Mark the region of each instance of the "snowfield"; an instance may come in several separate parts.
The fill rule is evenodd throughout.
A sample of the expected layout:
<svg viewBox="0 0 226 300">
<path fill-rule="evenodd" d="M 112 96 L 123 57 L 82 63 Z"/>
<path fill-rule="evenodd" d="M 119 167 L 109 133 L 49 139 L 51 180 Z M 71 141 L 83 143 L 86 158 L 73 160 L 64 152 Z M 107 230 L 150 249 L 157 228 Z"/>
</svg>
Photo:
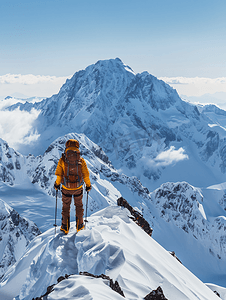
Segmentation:
<svg viewBox="0 0 226 300">
<path fill-rule="evenodd" d="M 119 294 L 111 290 L 109 286 L 105 285 L 103 280 L 84 276 L 77 274 L 84 271 L 97 275 L 104 274 L 109 276 L 113 281 L 117 280 L 124 294 L 126 299 L 142 299 L 160 285 L 166 298 L 170 300 L 190 300 L 194 299 L 205 300 L 219 299 L 215 293 L 184 267 L 181 263 L 149 236 L 129 218 L 130 214 L 128 210 L 120 207 L 107 207 L 89 217 L 86 229 L 76 234 L 74 222 L 68 235 L 66 236 L 59 232 L 59 227 L 55 237 L 53 228 L 33 240 L 22 257 L 6 274 L 1 284 L 0 295 L 6 300 L 14 298 L 18 300 L 28 300 L 45 294 L 48 286 L 57 283 L 57 278 L 66 274 L 73 275 L 56 285 L 53 292 L 48 295 L 46 299 L 71 299 L 124 299 Z"/>
</svg>

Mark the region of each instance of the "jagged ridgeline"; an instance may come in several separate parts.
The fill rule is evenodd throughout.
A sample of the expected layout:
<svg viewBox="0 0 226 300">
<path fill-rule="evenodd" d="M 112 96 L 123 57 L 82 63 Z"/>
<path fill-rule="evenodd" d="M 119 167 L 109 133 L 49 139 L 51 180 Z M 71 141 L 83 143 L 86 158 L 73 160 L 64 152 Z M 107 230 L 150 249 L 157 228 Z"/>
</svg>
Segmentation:
<svg viewBox="0 0 226 300">
<path fill-rule="evenodd" d="M 199 300 L 217 300 L 218 298 L 206 285 L 195 276 L 162 247 L 130 218 L 129 210 L 115 206 L 105 208 L 90 216 L 87 225 L 87 230 L 83 230 L 77 233 L 75 221 L 69 234 L 65 236 L 59 230 L 55 236 L 53 228 L 40 235 L 32 241 L 15 267 L 8 272 L 0 285 L 0 296 L 7 295 L 6 299 L 31 300 L 42 300 L 47 299 L 52 300 L 63 299 L 67 300 L 76 299 L 96 299 L 100 300 L 109 299 L 113 300 L 138 299 L 157 300 L 162 299 Z"/>
</svg>

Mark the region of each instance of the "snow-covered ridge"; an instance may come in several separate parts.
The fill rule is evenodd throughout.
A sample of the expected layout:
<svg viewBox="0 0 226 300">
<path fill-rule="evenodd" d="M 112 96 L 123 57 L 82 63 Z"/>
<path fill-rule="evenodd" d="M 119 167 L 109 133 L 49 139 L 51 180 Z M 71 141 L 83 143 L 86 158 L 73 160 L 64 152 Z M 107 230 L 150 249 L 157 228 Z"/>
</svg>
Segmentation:
<svg viewBox="0 0 226 300">
<path fill-rule="evenodd" d="M 149 236 L 130 219 L 128 210 L 117 207 L 109 207 L 91 216 L 88 221 L 86 230 L 75 234 L 75 224 L 73 224 L 71 232 L 66 236 L 59 232 L 54 237 L 54 228 L 48 231 L 33 240 L 19 262 L 7 272 L 2 282 L 0 291 L 7 300 L 18 295 L 17 300 L 27 300 L 44 294 L 48 286 L 57 283 L 57 278 L 65 274 L 74 274 L 56 285 L 53 292 L 48 295 L 48 299 L 70 299 L 74 296 L 79 294 L 80 298 L 91 297 L 98 300 L 107 299 L 124 299 L 119 294 L 113 291 L 99 279 L 82 277 L 77 274 L 83 271 L 98 275 L 103 273 L 113 279 L 118 281 L 126 299 L 141 299 L 160 285 L 167 299 L 194 300 L 192 299 L 209 300 L 219 299 L 211 290 Z M 18 274 L 23 274 L 20 282 L 16 281 Z M 15 286 L 11 291 L 6 287 L 10 285 Z"/>
</svg>

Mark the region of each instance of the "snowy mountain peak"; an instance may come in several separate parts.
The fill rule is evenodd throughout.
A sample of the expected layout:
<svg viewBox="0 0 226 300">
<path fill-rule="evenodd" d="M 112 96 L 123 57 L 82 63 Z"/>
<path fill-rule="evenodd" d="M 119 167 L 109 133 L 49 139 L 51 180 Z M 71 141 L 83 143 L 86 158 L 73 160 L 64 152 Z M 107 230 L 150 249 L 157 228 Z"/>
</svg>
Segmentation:
<svg viewBox="0 0 226 300">
<path fill-rule="evenodd" d="M 135 75 L 133 71 L 130 67 L 125 65 L 119 58 L 114 59 L 106 60 L 101 60 L 94 64 L 89 66 L 84 70 L 75 73 L 73 77 L 67 80 L 65 84 L 62 87 L 59 93 L 69 92 L 73 92 L 74 95 L 81 96 L 87 96 L 90 98 L 94 92 L 94 95 L 98 96 L 98 92 L 102 91 L 101 92 L 106 95 L 108 91 L 120 90 L 123 85 L 125 89 L 128 84 Z M 70 93 L 71 97 L 73 95 Z"/>
<path fill-rule="evenodd" d="M 187 119 L 189 115 L 193 113 L 193 106 L 190 113 L 188 108 L 179 97 L 176 91 L 167 84 L 146 72 L 139 74 L 135 74 L 130 67 L 126 65 L 118 58 L 115 59 L 103 60 L 89 66 L 84 70 L 79 71 L 74 74 L 72 78 L 67 80 L 60 90 L 58 94 L 33 105 L 30 103 L 15 105 L 9 109 L 15 109 L 19 107 L 22 110 L 28 110 L 37 109 L 40 113 L 34 125 L 34 132 L 40 133 L 40 138 L 34 143 L 30 152 L 37 154 L 35 144 L 43 145 L 42 151 L 49 146 L 50 138 L 51 142 L 59 136 L 58 132 L 60 131 L 61 135 L 71 132 L 85 133 L 88 137 L 96 143 L 103 144 L 105 151 L 111 151 L 114 144 L 118 147 L 123 136 L 133 133 L 141 135 L 141 138 L 147 139 L 147 136 L 152 136 L 154 131 L 161 137 L 169 139 L 175 139 L 174 134 L 165 122 L 164 116 L 158 115 L 158 112 L 167 112 L 170 108 L 183 119 Z M 128 165 L 132 166 L 133 162 L 129 160 Z"/>
<path fill-rule="evenodd" d="M 135 75 L 134 70 L 133 72 L 132 68 L 127 65 L 124 64 L 120 58 L 115 58 L 117 59 L 101 60 L 100 60 L 94 64 L 87 67 L 86 70 L 90 72 L 96 72 L 94 71 L 99 70 L 102 72 L 104 69 L 106 73 L 106 71 L 115 73 L 120 72 L 126 72 L 124 71 L 130 72 Z"/>
<path fill-rule="evenodd" d="M 226 117 L 215 111 L 198 110 L 197 106 L 181 100 L 176 91 L 167 84 L 148 73 L 135 74 L 119 58 L 107 60 L 101 60 L 83 70 L 76 72 L 72 78 L 67 80 L 58 94 L 35 104 L 29 103 L 16 105 L 10 108 L 30 111 L 34 109 L 38 111 L 37 118 L 33 124 L 31 132 L 35 133 L 36 140 L 28 145 L 21 146 L 20 151 L 27 154 L 32 153 L 36 155 L 44 152 L 52 142 L 60 136 L 73 132 L 84 134 L 103 149 L 111 161 L 115 163 L 115 167 L 121 169 L 125 173 L 136 176 L 141 180 L 143 185 L 150 189 L 157 188 L 162 182 L 171 181 L 186 181 L 195 186 L 206 186 L 218 183 L 220 179 L 226 182 L 226 171 L 225 122 L 218 119 Z M 196 169 L 195 176 L 193 170 Z M 204 171 L 207 175 L 203 176 Z"/>
</svg>

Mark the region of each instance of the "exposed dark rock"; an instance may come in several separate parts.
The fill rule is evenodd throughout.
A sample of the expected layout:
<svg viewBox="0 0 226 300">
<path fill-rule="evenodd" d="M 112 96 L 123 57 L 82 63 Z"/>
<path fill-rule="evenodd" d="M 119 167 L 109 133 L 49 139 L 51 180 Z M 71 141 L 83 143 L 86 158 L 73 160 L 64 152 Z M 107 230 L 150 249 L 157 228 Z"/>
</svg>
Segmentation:
<svg viewBox="0 0 226 300">
<path fill-rule="evenodd" d="M 220 294 L 216 291 L 214 291 L 215 294 L 219 297 L 220 297 Z"/>
<path fill-rule="evenodd" d="M 92 152 L 103 161 L 107 164 L 110 165 L 112 165 L 111 162 L 110 162 L 108 157 L 104 152 L 101 147 L 99 148 L 92 147 Z"/>
<path fill-rule="evenodd" d="M 45 298 L 43 297 L 45 297 L 50 294 L 50 293 L 54 291 L 54 286 L 57 284 L 53 284 L 53 285 L 47 287 L 47 290 L 45 294 L 40 296 L 41 297 L 32 298 L 32 300 L 45 300 Z M 69 278 L 70 275 L 65 274 L 65 276 L 60 276 L 57 280 L 58 283 L 68 278 Z"/>
<path fill-rule="evenodd" d="M 67 274 L 64 275 L 66 276 L 60 276 L 57 280 L 58 283 L 64 280 L 69 278 L 71 276 Z"/>
<path fill-rule="evenodd" d="M 162 288 L 160 286 L 155 290 L 154 290 L 144 297 L 144 300 L 169 300 L 164 296 Z"/>
<path fill-rule="evenodd" d="M 170 254 L 174 257 L 182 264 L 182 263 L 176 255 L 174 251 L 169 251 Z"/>
<path fill-rule="evenodd" d="M 108 276 L 103 274 L 99 275 L 94 275 L 90 273 L 86 272 L 80 272 L 79 275 L 83 275 L 92 277 L 97 278 L 101 278 L 109 281 L 109 285 L 111 288 L 111 289 L 115 291 L 124 297 L 125 297 L 123 292 L 117 281 L 116 280 L 114 284 L 113 280 Z"/>
<path fill-rule="evenodd" d="M 202 152 L 202 154 L 204 161 L 207 161 L 219 147 L 220 139 L 219 135 L 218 133 L 213 131 L 209 131 L 206 138 L 207 141 L 204 148 Z"/>
<path fill-rule="evenodd" d="M 153 231 L 153 230 L 150 226 L 148 222 L 144 219 L 142 215 L 130 206 L 128 202 L 122 197 L 120 197 L 117 201 L 117 205 L 120 206 L 122 206 L 128 209 L 133 217 L 132 218 L 133 221 L 138 225 L 143 228 L 143 229 L 147 234 L 151 236 Z"/>
<path fill-rule="evenodd" d="M 103 274 L 99 275 L 94 275 L 90 273 L 86 272 L 80 272 L 79 275 L 88 276 L 95 278 L 101 278 L 109 281 L 109 284 L 108 284 L 110 288 L 118 293 L 124 297 L 125 297 L 124 294 L 117 281 L 113 282 L 113 281 L 110 277 Z M 41 297 L 32 298 L 32 300 L 44 300 L 48 298 L 45 298 L 47 295 L 54 291 L 54 288 L 55 284 L 51 285 L 52 286 L 47 287 L 47 292 L 43 295 L 39 296 Z M 66 276 L 60 276 L 57 280 L 58 284 L 59 283 L 64 280 L 69 278 L 71 276 L 67 274 L 64 275 Z"/>
</svg>

